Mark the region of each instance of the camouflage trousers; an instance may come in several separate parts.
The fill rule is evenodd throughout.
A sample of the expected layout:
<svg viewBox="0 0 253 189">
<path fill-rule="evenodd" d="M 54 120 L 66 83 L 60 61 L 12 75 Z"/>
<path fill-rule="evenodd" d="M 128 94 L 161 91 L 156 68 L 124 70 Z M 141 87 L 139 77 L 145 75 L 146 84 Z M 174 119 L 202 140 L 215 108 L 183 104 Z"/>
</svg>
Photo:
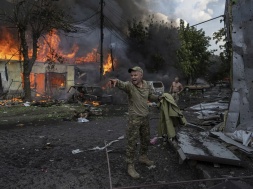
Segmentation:
<svg viewBox="0 0 253 189">
<path fill-rule="evenodd" d="M 140 140 L 140 155 L 142 155 L 147 154 L 148 148 L 150 141 L 150 131 L 149 120 L 148 116 L 144 117 L 138 116 L 129 116 L 127 131 L 127 138 L 126 157 L 126 162 L 129 164 L 133 164 L 135 160 L 135 156 L 137 148 L 137 144 L 139 138 Z"/>
</svg>

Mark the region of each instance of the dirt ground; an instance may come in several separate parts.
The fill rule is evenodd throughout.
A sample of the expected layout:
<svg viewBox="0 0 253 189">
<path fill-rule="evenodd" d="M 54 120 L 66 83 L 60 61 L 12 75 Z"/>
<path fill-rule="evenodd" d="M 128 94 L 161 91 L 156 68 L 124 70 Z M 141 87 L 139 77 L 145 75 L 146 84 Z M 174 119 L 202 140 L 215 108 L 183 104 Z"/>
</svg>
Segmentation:
<svg viewBox="0 0 253 189">
<path fill-rule="evenodd" d="M 75 104 L 58 104 L 48 107 L 32 106 L 26 107 L 19 105 L 4 106 L 0 107 L 0 151 L 0 188 L 8 188 L 42 189 L 46 188 L 59 189 L 74 189 L 83 188 L 92 189 L 109 188 L 109 181 L 107 159 L 105 149 L 99 149 L 107 143 L 116 140 L 112 145 L 108 147 L 112 183 L 113 187 L 119 187 L 181 181 L 200 179 L 204 178 L 202 173 L 199 170 L 187 163 L 179 164 L 179 159 L 175 150 L 168 144 L 163 144 L 161 140 L 149 147 L 149 157 L 155 161 L 155 167 L 149 167 L 136 163 L 136 168 L 142 179 L 134 180 L 127 176 L 125 158 L 125 147 L 126 139 L 121 136 L 124 136 L 127 123 L 127 105 L 106 105 L 99 107 L 103 112 L 103 116 L 88 116 L 89 122 L 85 123 L 81 123 L 71 120 L 74 110 L 81 111 L 86 107 Z M 253 175 L 253 171 L 252 165 L 245 168 L 240 168 L 232 166 L 222 166 L 219 168 L 213 168 L 213 164 L 203 163 L 202 166 L 212 170 L 212 177 L 218 177 L 226 175 L 239 176 Z M 191 98 L 187 94 L 183 96 L 179 104 L 182 110 L 193 104 L 203 101 L 215 100 L 217 93 L 222 91 L 212 90 L 204 95 L 192 94 Z M 154 137 L 157 133 L 158 112 L 157 108 L 151 108 L 150 122 L 151 130 L 151 137 Z M 178 185 L 171 187 L 177 189 L 185 189 L 208 188 L 208 183 L 195 183 Z M 194 113 L 189 113 L 185 116 L 194 123 L 199 122 Z M 250 163 L 251 159 L 237 153 L 245 161 Z M 222 98 L 226 98 L 230 94 L 225 90 Z M 73 150 L 79 150 L 79 153 L 73 153 Z"/>
</svg>

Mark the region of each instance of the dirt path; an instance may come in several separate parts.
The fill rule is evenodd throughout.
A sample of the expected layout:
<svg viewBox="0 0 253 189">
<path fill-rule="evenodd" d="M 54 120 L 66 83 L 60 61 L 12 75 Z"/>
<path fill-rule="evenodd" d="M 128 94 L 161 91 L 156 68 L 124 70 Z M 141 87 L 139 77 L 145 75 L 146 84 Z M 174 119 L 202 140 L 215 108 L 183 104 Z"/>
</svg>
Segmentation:
<svg viewBox="0 0 253 189">
<path fill-rule="evenodd" d="M 0 122 L 0 188 L 8 188 L 42 189 L 46 188 L 59 189 L 94 189 L 109 188 L 109 180 L 107 162 L 105 150 L 88 150 L 97 147 L 104 147 L 104 141 L 109 142 L 115 140 L 124 135 L 127 122 L 127 105 L 114 105 L 99 107 L 103 109 L 103 116 L 92 116 L 88 118 L 91 121 L 87 123 L 79 123 L 76 121 L 63 121 L 72 117 L 74 110 L 81 111 L 84 107 L 71 104 L 64 104 L 60 106 L 44 107 L 25 107 L 19 106 L 1 107 Z M 155 161 L 155 166 L 152 170 L 146 166 L 136 163 L 136 169 L 141 175 L 141 179 L 137 180 L 131 179 L 126 173 L 125 152 L 125 147 L 126 139 L 124 138 L 108 146 L 112 181 L 114 187 L 139 185 L 190 180 L 204 178 L 196 169 L 191 167 L 186 163 L 180 165 L 178 162 L 178 156 L 172 147 L 167 144 L 164 146 L 161 141 L 149 147 L 149 154 L 150 158 Z M 215 168 L 209 162 L 201 165 L 212 172 L 212 177 L 220 177 L 225 175 L 238 176 L 253 174 L 253 167 L 241 168 L 230 166 L 223 166 L 219 169 Z M 186 96 L 181 99 L 180 107 L 184 108 L 202 101 L 206 101 L 213 100 L 218 93 L 214 90 L 210 90 L 206 95 L 211 97 L 204 97 L 197 94 L 190 98 Z M 151 112 L 151 137 L 156 135 L 156 128 L 158 120 L 158 111 L 155 107 Z M 200 183 L 192 184 L 172 186 L 176 189 L 188 189 L 207 188 L 206 184 Z M 191 120 L 197 121 L 196 115 L 190 112 L 186 117 Z M 237 153 L 244 161 L 251 162 L 251 159 Z M 83 151 L 74 155 L 72 151 L 78 149 Z M 224 91 L 225 96 L 228 93 Z"/>
<path fill-rule="evenodd" d="M 126 116 L 119 116 L 115 117 L 108 117 L 101 119 L 93 119 L 88 123 L 66 122 L 61 122 L 39 126 L 30 125 L 22 127 L 15 127 L 11 129 L 0 130 L 0 150 L 0 188 L 57 188 L 61 189 L 66 188 L 85 188 L 90 189 L 109 188 L 109 182 L 106 155 L 105 150 L 89 151 L 85 151 L 97 146 L 101 147 L 104 146 L 104 140 L 110 142 L 125 134 L 126 120 Z M 113 187 L 153 183 L 161 181 L 166 181 L 187 180 L 196 179 L 197 177 L 193 170 L 186 165 L 179 165 L 177 154 L 170 147 L 157 144 L 150 147 L 150 157 L 156 161 L 156 168 L 149 170 L 146 166 L 138 164 L 136 166 L 142 177 L 140 180 L 133 180 L 126 174 L 126 165 L 124 161 L 125 155 L 125 138 L 117 142 L 107 149 L 112 150 L 109 154 L 112 176 Z M 155 134 L 157 120 L 151 120 L 152 135 Z M 80 149 L 83 152 L 76 154 L 72 154 L 72 150 Z M 192 186 L 178 186 L 177 188 L 197 188 Z"/>
</svg>

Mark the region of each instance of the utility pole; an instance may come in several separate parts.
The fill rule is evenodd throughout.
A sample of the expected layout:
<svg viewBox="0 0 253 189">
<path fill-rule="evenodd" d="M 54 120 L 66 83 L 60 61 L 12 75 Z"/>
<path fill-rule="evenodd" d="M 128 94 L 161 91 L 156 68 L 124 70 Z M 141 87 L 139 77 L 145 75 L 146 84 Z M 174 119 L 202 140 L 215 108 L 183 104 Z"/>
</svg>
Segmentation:
<svg viewBox="0 0 253 189">
<path fill-rule="evenodd" d="M 104 21 L 104 16 L 103 12 L 104 6 L 104 0 L 100 0 L 100 7 L 101 5 L 100 9 L 101 7 L 100 14 L 100 80 L 102 80 L 104 70 L 103 65 L 103 45 L 104 35 L 103 31 Z"/>
<path fill-rule="evenodd" d="M 111 44 L 110 50 L 111 58 L 111 62 L 112 66 L 111 64 L 112 68 L 112 71 L 114 71 L 114 64 L 113 59 L 114 61 L 113 56 L 113 48 Z"/>
</svg>

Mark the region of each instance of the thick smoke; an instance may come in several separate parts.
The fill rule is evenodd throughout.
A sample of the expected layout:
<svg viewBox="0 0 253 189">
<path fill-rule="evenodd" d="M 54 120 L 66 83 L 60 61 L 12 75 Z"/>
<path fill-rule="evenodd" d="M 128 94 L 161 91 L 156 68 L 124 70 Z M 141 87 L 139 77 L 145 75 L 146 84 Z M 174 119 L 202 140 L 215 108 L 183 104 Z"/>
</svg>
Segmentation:
<svg viewBox="0 0 253 189">
<path fill-rule="evenodd" d="M 111 0 L 105 1 L 104 8 L 104 41 L 105 53 L 116 40 L 121 42 L 115 46 L 122 45 L 122 40 L 126 41 L 127 35 L 128 22 L 134 18 L 142 19 L 147 13 L 146 4 L 144 0 L 141 0 L 143 7 L 142 7 L 133 0 L 128 1 L 122 0 Z M 66 41 L 75 41 L 82 50 L 81 53 L 85 53 L 89 52 L 94 48 L 98 48 L 100 40 L 100 13 L 99 15 L 100 7 L 100 0 L 69 0 L 66 5 L 64 2 L 63 8 L 67 8 L 70 14 L 77 22 L 79 27 L 83 28 L 82 32 L 78 34 L 73 34 L 74 38 L 72 40 L 67 37 Z M 99 13 L 95 15 L 95 13 Z"/>
<path fill-rule="evenodd" d="M 3 0 L 2 2 L 1 0 L 0 16 L 1 14 L 0 19 L 0 40 L 4 40 L 4 35 L 5 37 L 6 32 L 11 33 L 13 38 L 17 41 L 18 40 L 17 37 L 17 32 L 15 28 L 13 27 L 8 27 L 9 25 L 7 26 L 8 23 L 6 21 L 2 16 L 2 14 L 6 13 L 7 11 L 7 13 L 12 10 L 12 5 L 10 0 Z"/>
<path fill-rule="evenodd" d="M 117 60 L 117 64 L 114 72 L 107 74 L 107 77 L 116 77 L 125 80 L 129 79 L 129 76 L 127 72 L 128 68 L 137 65 L 141 66 L 145 72 L 145 79 L 150 80 L 162 80 L 168 83 L 173 77 L 177 75 L 177 71 L 174 66 L 176 61 L 175 51 L 178 46 L 177 33 L 174 29 L 169 30 L 169 34 L 163 34 L 168 30 L 158 29 L 154 31 L 150 31 L 155 39 L 149 40 L 145 46 L 139 47 L 134 43 L 131 42 L 128 37 L 128 22 L 133 20 L 134 17 L 137 21 L 142 21 L 148 25 L 151 16 L 158 28 L 160 24 L 170 27 L 176 26 L 173 19 L 168 19 L 164 14 L 155 14 L 147 9 L 151 1 L 143 0 L 136 1 L 132 0 L 127 1 L 123 0 L 111 0 L 109 1 L 105 1 L 104 12 L 105 17 L 104 40 L 104 53 L 108 52 L 113 43 L 113 52 L 114 56 Z M 99 10 L 99 0 L 94 1 L 68 1 L 73 7 L 75 19 L 85 18 L 98 10 Z M 98 14 L 87 23 L 91 23 L 97 19 L 97 27 L 94 32 L 83 38 L 77 40 L 80 46 L 89 51 L 93 48 L 99 47 L 100 36 L 99 35 L 99 24 L 100 18 Z M 152 64 L 155 64 L 150 57 L 149 52 L 155 52 L 154 49 L 155 47 L 158 53 L 163 54 L 166 64 L 162 72 L 151 73 Z M 165 48 L 164 42 L 166 40 L 172 40 Z M 175 1 L 171 1 L 171 11 L 173 11 Z"/>
<path fill-rule="evenodd" d="M 171 28 L 175 25 L 173 19 L 168 19 L 164 14 L 155 14 L 149 10 L 148 6 L 154 6 L 154 2 L 146 0 L 105 0 L 104 11 L 104 53 L 107 54 L 110 50 L 112 48 L 114 58 L 116 59 L 117 64 L 115 67 L 115 71 L 107 74 L 106 77 L 116 77 L 124 80 L 128 80 L 129 76 L 127 72 L 128 68 L 137 65 L 141 66 L 144 70 L 144 76 L 146 80 L 161 80 L 167 83 L 170 82 L 177 73 L 176 69 L 174 67 L 176 60 L 175 51 L 178 45 L 177 42 L 177 33 L 175 29 L 167 30 L 164 28 L 159 28 L 159 24 L 166 25 Z M 61 33 L 61 47 L 66 52 L 71 52 L 71 48 L 75 44 L 79 45 L 79 50 L 76 56 L 84 56 L 94 48 L 100 48 L 100 0 L 66 0 L 68 1 L 58 0 L 60 1 L 55 1 L 71 15 L 78 26 L 82 28 L 81 32 L 72 34 L 67 34 Z M 149 17 L 153 17 L 154 22 L 157 26 L 156 30 L 150 32 L 152 40 L 148 40 L 146 44 L 140 47 L 128 38 L 128 23 L 134 18 L 138 21 L 142 21 L 148 25 Z M 157 72 L 152 72 L 152 67 L 155 63 L 151 57 L 151 52 L 163 55 L 165 62 L 164 70 Z M 173 11 L 174 3 L 176 1 L 170 1 L 171 5 L 171 11 Z M 168 40 L 167 44 L 163 43 Z M 168 31 L 171 33 L 163 33 Z M 159 3 L 165 3 L 163 1 Z"/>
</svg>

